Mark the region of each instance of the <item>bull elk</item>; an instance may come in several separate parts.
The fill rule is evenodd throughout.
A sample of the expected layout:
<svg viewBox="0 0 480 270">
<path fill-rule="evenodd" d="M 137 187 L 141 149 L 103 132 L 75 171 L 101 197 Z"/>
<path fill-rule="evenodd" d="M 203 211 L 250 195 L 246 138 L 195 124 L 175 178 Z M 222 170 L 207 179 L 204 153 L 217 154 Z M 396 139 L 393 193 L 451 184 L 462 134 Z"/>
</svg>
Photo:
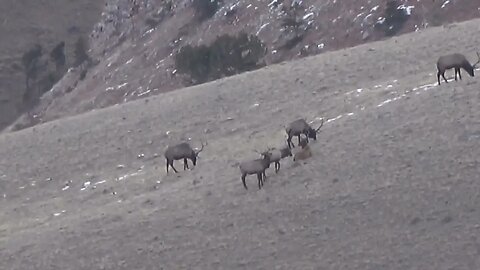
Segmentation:
<svg viewBox="0 0 480 270">
<path fill-rule="evenodd" d="M 440 85 L 440 77 L 441 75 L 447 84 L 448 82 L 444 74 L 446 70 L 454 68 L 455 72 L 455 81 L 457 81 L 457 72 L 461 81 L 462 77 L 460 71 L 461 68 L 465 70 L 471 77 L 474 77 L 474 72 L 476 65 L 480 63 L 480 54 L 477 52 L 478 61 L 472 65 L 470 63 L 463 54 L 456 53 L 440 56 L 437 62 L 437 77 L 438 85 Z"/>
<path fill-rule="evenodd" d="M 324 121 L 322 117 L 322 121 L 320 126 L 316 129 L 312 128 L 306 121 L 306 120 L 302 118 L 303 119 L 298 119 L 290 123 L 286 128 L 286 132 L 288 137 L 287 140 L 288 148 L 295 147 L 292 141 L 292 137 L 297 136 L 298 136 L 298 140 L 300 144 L 300 134 L 304 134 L 306 137 L 308 143 L 308 138 L 312 138 L 312 139 L 316 140 L 316 137 L 317 133 L 323 125 Z"/>
<path fill-rule="evenodd" d="M 169 147 L 165 151 L 164 155 L 166 159 L 166 170 L 168 175 L 169 166 L 171 166 L 175 173 L 179 173 L 178 172 L 173 165 L 174 160 L 179 160 L 184 159 L 184 170 L 189 169 L 187 159 L 191 160 L 194 166 L 196 166 L 197 158 L 199 153 L 204 150 L 204 146 L 208 144 L 201 143 L 201 149 L 197 151 L 193 150 L 189 143 L 183 142 Z"/>
</svg>

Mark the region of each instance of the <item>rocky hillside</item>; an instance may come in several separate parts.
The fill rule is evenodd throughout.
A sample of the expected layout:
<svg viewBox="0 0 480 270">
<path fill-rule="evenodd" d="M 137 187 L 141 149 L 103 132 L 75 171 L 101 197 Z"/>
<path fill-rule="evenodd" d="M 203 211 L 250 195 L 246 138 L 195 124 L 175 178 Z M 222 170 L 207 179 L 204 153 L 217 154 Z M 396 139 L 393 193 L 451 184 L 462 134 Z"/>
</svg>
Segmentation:
<svg viewBox="0 0 480 270">
<path fill-rule="evenodd" d="M 429 27 L 478 17 L 480 5 L 478 1 L 416 1 L 412 0 L 398 1 L 368 0 L 348 1 L 326 0 L 280 0 L 264 1 L 242 0 L 206 1 L 198 0 L 189 1 L 141 0 L 108 0 L 100 22 L 96 24 L 91 34 L 89 57 L 82 65 L 68 70 L 64 78 L 42 97 L 40 101 L 6 130 L 12 131 L 55 119 L 114 105 L 172 90 L 267 65 L 383 39 L 408 32 L 419 31 Z M 183 46 L 216 45 L 214 52 L 232 51 L 227 38 L 215 44 L 216 38 L 225 34 L 235 35 L 244 32 L 258 38 L 261 43 L 253 53 L 247 41 L 239 53 L 239 58 L 231 61 L 237 63 L 244 57 L 250 57 L 248 67 L 225 67 L 225 63 L 216 63 L 209 74 L 201 64 L 202 56 L 189 55 L 183 59 L 199 59 L 194 66 L 190 60 L 184 63 L 184 67 L 195 66 L 196 77 L 177 66 L 175 59 Z M 223 59 L 226 55 L 217 55 L 215 59 Z"/>
<path fill-rule="evenodd" d="M 104 5 L 103 1 L 95 0 L 75 1 L 53 0 L 46 1 L 32 0 L 1 0 L 0 18 L 0 129 L 4 128 L 18 118 L 21 113 L 35 105 L 41 95 L 52 87 L 55 82 L 61 78 L 70 65 L 74 65 L 78 54 L 75 49 L 79 39 L 83 38 L 87 40 L 94 24 L 98 22 Z"/>
</svg>

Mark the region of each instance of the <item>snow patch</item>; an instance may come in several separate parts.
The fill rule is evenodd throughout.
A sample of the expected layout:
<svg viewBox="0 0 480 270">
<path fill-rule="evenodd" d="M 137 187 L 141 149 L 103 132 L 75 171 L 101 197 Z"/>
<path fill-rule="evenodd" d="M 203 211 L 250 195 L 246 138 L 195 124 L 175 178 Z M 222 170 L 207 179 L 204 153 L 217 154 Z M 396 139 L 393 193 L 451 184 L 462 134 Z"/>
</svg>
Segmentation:
<svg viewBox="0 0 480 270">
<path fill-rule="evenodd" d="M 66 210 L 62 210 L 63 211 L 55 213 L 52 215 L 56 217 L 59 216 L 64 213 L 66 212 Z"/>
<path fill-rule="evenodd" d="M 342 113 L 341 115 L 336 116 L 338 117 L 332 118 L 327 120 L 326 123 L 332 122 L 337 120 L 343 117 Z"/>
<path fill-rule="evenodd" d="M 441 8 L 446 8 L 444 7 L 450 3 L 450 0 L 446 0 L 442 5 Z"/>
<path fill-rule="evenodd" d="M 396 8 L 399 10 L 404 10 L 407 15 L 411 15 L 412 13 L 413 8 L 414 10 L 414 6 L 406 6 L 403 4 L 402 4 Z"/>
<path fill-rule="evenodd" d="M 269 25 L 269 23 L 266 23 L 262 25 L 256 33 L 256 35 L 260 35 L 259 34 L 265 27 Z"/>
</svg>

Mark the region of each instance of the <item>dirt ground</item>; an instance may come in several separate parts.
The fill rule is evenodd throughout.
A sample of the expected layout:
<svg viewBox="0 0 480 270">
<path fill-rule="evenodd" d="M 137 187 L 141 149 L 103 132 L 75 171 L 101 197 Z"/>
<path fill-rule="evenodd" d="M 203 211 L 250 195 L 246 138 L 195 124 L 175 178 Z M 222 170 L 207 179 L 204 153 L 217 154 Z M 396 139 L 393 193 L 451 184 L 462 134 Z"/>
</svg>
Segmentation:
<svg viewBox="0 0 480 270">
<path fill-rule="evenodd" d="M 237 76 L 51 122 L 0 137 L 0 200 L 2 204 L 0 215 L 0 269 L 374 269 L 470 270 L 480 268 L 479 159 L 480 121 L 478 80 L 463 73 L 463 80 L 436 86 L 435 61 L 439 55 L 455 51 L 461 51 L 474 61 L 480 30 L 480 19 L 446 27 L 434 28 L 391 39 L 272 66 Z M 314 156 L 307 161 L 296 164 L 289 159 L 283 161 L 278 175 L 270 167 L 264 189 L 258 190 L 254 176 L 247 178 L 248 191 L 242 187 L 238 165 L 239 161 L 258 157 L 254 149 L 284 145 L 283 125 L 299 117 L 317 121 L 321 117 L 328 119 L 316 141 L 311 144 Z M 189 138 L 195 147 L 207 138 L 209 144 L 201 154 L 196 168 L 183 172 L 181 162 L 174 163 L 179 173 L 166 175 L 163 151 L 167 145 Z"/>
</svg>

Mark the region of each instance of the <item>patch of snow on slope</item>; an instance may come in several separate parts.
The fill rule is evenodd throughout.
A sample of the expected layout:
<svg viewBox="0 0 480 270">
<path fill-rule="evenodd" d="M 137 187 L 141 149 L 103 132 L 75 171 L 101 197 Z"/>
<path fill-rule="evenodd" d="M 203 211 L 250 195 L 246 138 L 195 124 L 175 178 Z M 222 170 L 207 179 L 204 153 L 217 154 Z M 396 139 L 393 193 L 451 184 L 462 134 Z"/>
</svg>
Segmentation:
<svg viewBox="0 0 480 270">
<path fill-rule="evenodd" d="M 441 8 L 443 8 L 448 4 L 450 3 L 450 0 L 446 0 L 442 5 Z"/>
<path fill-rule="evenodd" d="M 416 7 L 412 6 L 406 6 L 403 4 L 401 4 L 401 5 L 397 7 L 397 9 L 402 10 L 404 10 L 407 15 L 411 15 L 412 14 L 412 10 Z"/>
</svg>

